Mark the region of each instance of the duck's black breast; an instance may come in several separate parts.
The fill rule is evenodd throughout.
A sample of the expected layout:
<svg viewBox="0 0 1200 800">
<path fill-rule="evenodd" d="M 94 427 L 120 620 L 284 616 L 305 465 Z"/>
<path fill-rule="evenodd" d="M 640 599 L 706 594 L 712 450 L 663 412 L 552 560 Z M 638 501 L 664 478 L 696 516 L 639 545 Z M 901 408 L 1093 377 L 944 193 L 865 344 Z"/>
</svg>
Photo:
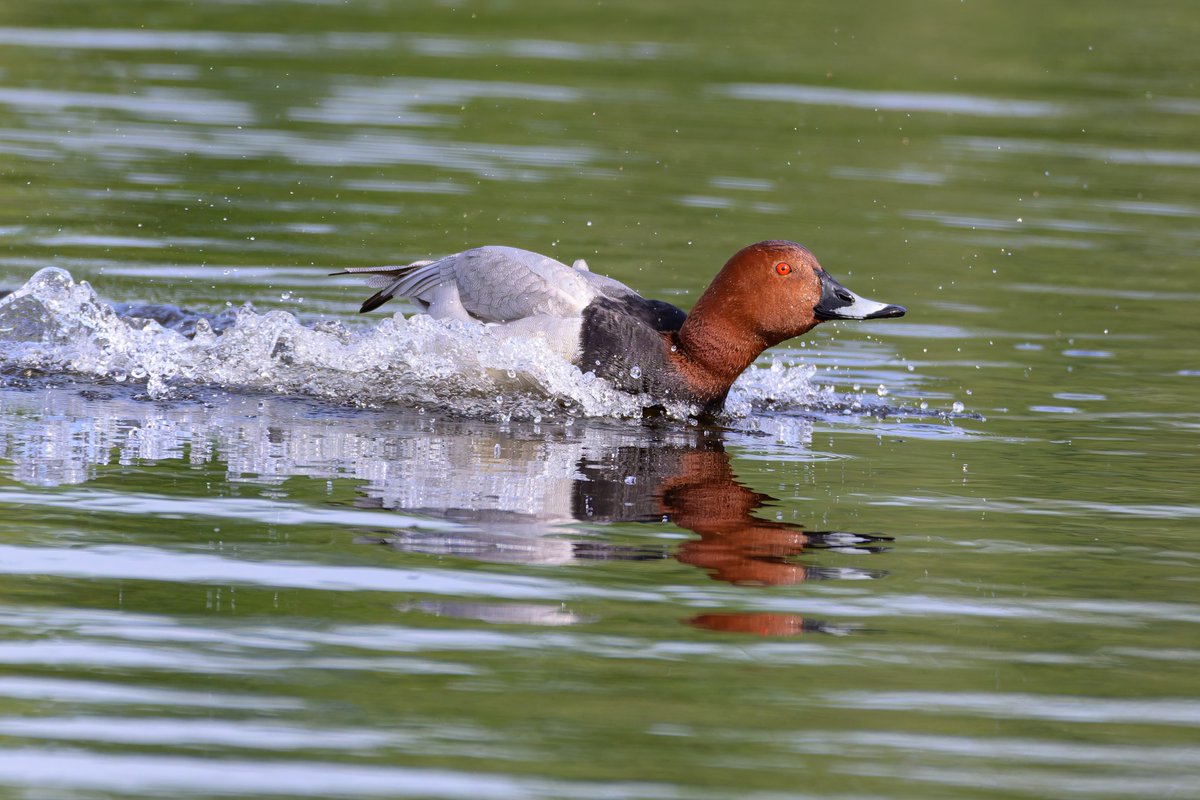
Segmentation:
<svg viewBox="0 0 1200 800">
<path fill-rule="evenodd" d="M 671 304 L 660 300 L 644 300 L 641 313 L 649 315 L 647 320 L 658 332 L 676 332 L 681 328 L 687 316 L 686 312 Z"/>
<path fill-rule="evenodd" d="M 629 298 L 599 297 L 584 309 L 581 336 L 581 354 L 579 365 L 584 372 L 591 371 L 624 391 L 637 394 L 647 393 L 667 399 L 687 399 L 681 379 L 668 358 L 668 344 L 664 335 L 678 330 L 686 318 L 686 313 L 671 304 L 634 296 Z"/>
</svg>

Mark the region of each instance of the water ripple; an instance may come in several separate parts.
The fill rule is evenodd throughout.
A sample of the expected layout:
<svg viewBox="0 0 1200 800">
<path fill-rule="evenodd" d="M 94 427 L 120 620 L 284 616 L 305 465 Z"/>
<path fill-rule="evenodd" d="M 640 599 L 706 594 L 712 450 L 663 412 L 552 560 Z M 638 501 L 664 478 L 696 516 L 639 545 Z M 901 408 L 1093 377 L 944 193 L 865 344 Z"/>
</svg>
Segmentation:
<svg viewBox="0 0 1200 800">
<path fill-rule="evenodd" d="M 824 702 L 832 707 L 887 711 L 903 711 L 915 713 L 968 714 L 997 719 L 1045 720 L 1063 722 L 1109 723 L 1200 727 L 1200 701 L 1184 698 L 1164 698 L 1116 699 L 1074 696 L 1007 693 L 889 692 L 850 691 L 826 694 Z"/>
<path fill-rule="evenodd" d="M 154 688 L 109 682 L 11 676 L 0 676 L 0 697 L 37 700 L 48 703 L 63 703 L 116 705 L 135 704 L 139 706 L 190 707 L 233 709 L 253 708 L 263 712 L 304 709 L 305 705 L 301 700 L 287 697 Z M 57 622 L 59 616 L 57 608 L 54 616 Z"/>
<path fill-rule="evenodd" d="M 176 519 L 207 517 L 222 519 L 253 520 L 277 526 L 320 524 L 342 527 L 413 528 L 449 531 L 459 529 L 458 525 L 389 511 L 381 512 L 348 508 L 316 508 L 303 504 L 262 498 L 210 497 L 201 499 L 91 490 L 54 493 L 26 492 L 13 488 L 0 488 L 0 501 L 52 508 L 68 507 L 83 511 Z M 146 453 L 154 459 L 178 457 L 182 453 L 166 450 L 156 454 Z"/>
<path fill-rule="evenodd" d="M 1062 516 L 1077 517 L 1081 512 L 1152 519 L 1200 519 L 1200 505 L 1136 504 L 1125 504 L 1028 497 L 1014 497 L 1007 500 L 997 500 L 947 495 L 924 497 L 917 495 L 890 498 L 880 497 L 873 501 L 873 505 L 904 507 L 912 507 L 917 505 L 936 506 L 945 510 L 974 511 L 993 513 L 1012 513 L 1037 516 Z"/>
<path fill-rule="evenodd" d="M 366 729 L 309 728 L 293 724 L 260 720 L 178 719 L 141 716 L 125 717 L 80 716 L 76 717 L 0 717 L 0 735 L 27 738 L 145 745 L 225 747 L 274 750 L 324 749 L 357 751 L 389 749 L 417 742 L 417 736 Z"/>
<path fill-rule="evenodd" d="M 1124 795 L 1136 798 L 1184 796 L 1196 783 L 1189 777 L 1178 778 L 1153 774 L 1080 775 L 1076 773 L 1056 775 L 1040 770 L 1007 769 L 1003 771 L 989 771 L 984 777 L 978 770 L 937 767 L 896 766 L 879 763 L 859 763 L 842 766 L 839 771 L 855 775 L 885 778 L 892 782 L 899 780 L 920 781 L 959 788 L 958 797 L 968 790 L 977 790 L 985 781 L 991 792 L 1003 791 L 1009 796 L 1015 793 L 1037 797 L 1062 797 L 1075 796 L 1088 797 Z"/>
<path fill-rule="evenodd" d="M 939 112 L 983 116 L 1042 118 L 1057 117 L 1067 113 L 1068 107 L 1060 103 L 1041 101 L 998 99 L 967 95 L 920 92 L 880 91 L 801 85 L 740 83 L 712 87 L 714 92 L 739 99 L 848 107 L 874 110 Z"/>
<path fill-rule="evenodd" d="M 236 33 L 220 31 L 180 31 L 132 29 L 1 27 L 0 32 L 0 45 L 56 49 L 135 51 L 201 52 L 205 53 L 226 52 L 245 56 L 250 54 L 304 52 L 329 49 L 382 49 L 394 44 L 394 36 L 376 33 L 336 33 L 302 36 L 267 33 Z"/>
<path fill-rule="evenodd" d="M 1078 743 L 1047 739 L 991 737 L 945 736 L 907 732 L 902 734 L 874 731 L 852 732 L 827 731 L 805 732 L 792 739 L 798 751 L 809 753 L 839 753 L 850 747 L 903 751 L 911 756 L 926 757 L 937 755 L 966 756 L 979 759 L 1066 765 L 1142 767 L 1150 766 L 1171 772 L 1195 773 L 1200 762 L 1200 748 L 1172 746 L 1159 747 L 1137 744 L 1120 744 Z"/>
<path fill-rule="evenodd" d="M 354 82 L 335 85 L 327 97 L 314 108 L 294 108 L 287 113 L 290 119 L 345 125 L 449 125 L 458 117 L 423 113 L 415 110 L 417 106 L 453 106 L 456 110 L 464 104 L 481 98 L 566 103 L 578 102 L 586 97 L 582 91 L 566 86 L 498 81 L 440 79 L 410 79 L 388 81 L 375 85 L 366 85 L 359 79 Z"/>
<path fill-rule="evenodd" d="M 1150 148 L 1125 148 L 1029 139 L 989 137 L 949 137 L 946 141 L 949 147 L 999 158 L 1008 154 L 1043 155 L 1077 158 L 1114 164 L 1168 167 L 1200 167 L 1200 151 L 1190 150 L 1162 150 Z"/>
<path fill-rule="evenodd" d="M 61 111 L 67 109 L 100 109 L 125 112 L 142 119 L 175 123 L 180 122 L 215 125 L 236 125 L 249 124 L 255 120 L 251 107 L 244 103 L 215 97 L 210 92 L 152 87 L 144 88 L 135 93 L 113 94 L 94 92 L 57 91 L 44 88 L 30 89 L 0 87 L 0 104 L 16 107 L 23 112 L 38 111 Z"/>
<path fill-rule="evenodd" d="M 18 150 L 30 158 L 57 159 L 63 153 L 88 153 L 111 160 L 140 160 L 151 154 L 185 151 L 200 157 L 217 158 L 281 157 L 306 166 L 374 166 L 392 164 L 421 165 L 468 172 L 484 178 L 500 180 L 537 181 L 540 177 L 534 168 L 583 167 L 597 159 L 597 152 L 590 147 L 540 144 L 505 145 L 465 142 L 438 142 L 406 133 L 384 132 L 321 135 L 266 128 L 229 129 L 222 126 L 184 128 L 169 124 L 129 123 L 117 130 L 92 127 L 66 132 L 56 128 L 48 130 L 0 129 L 0 151 Z"/>
<path fill-rule="evenodd" d="M 96 579 L 140 580 L 206 584 L 233 584 L 311 589 L 329 591 L 373 591 L 435 594 L 456 597 L 490 597 L 537 600 L 600 597 L 647 602 L 662 601 L 662 594 L 609 589 L 529 576 L 490 574 L 483 581 L 478 574 L 442 569 L 413 569 L 326 565 L 276 561 L 241 561 L 210 554 L 178 553 L 147 547 L 113 546 L 61 549 L 0 545 L 0 575 L 47 575 Z"/>
<path fill-rule="evenodd" d="M 597 800 L 643 797 L 649 800 L 679 798 L 678 788 L 664 784 L 620 782 L 556 782 L 476 771 L 469 773 L 444 770 L 293 760 L 273 762 L 260 760 L 100 753 L 58 748 L 46 749 L 28 747 L 9 749 L 0 754 L 0 784 L 114 793 L 120 796 L 141 795 L 190 795 L 202 786 L 204 794 L 237 796 L 262 795 L 287 796 L 463 798 L 467 800 L 525 800 L 529 798 L 575 798 Z"/>
</svg>

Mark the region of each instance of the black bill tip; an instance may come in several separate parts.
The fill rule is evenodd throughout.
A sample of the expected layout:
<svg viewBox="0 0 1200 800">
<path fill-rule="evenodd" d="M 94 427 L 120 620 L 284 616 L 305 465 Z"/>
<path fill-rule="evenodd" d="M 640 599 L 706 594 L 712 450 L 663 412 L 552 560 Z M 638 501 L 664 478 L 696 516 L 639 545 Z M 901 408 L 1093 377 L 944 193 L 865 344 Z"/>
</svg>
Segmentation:
<svg viewBox="0 0 1200 800">
<path fill-rule="evenodd" d="M 887 305 L 880 309 L 866 315 L 863 319 L 871 319 L 894 318 L 903 317 L 906 313 L 906 307 L 894 305 Z"/>
</svg>

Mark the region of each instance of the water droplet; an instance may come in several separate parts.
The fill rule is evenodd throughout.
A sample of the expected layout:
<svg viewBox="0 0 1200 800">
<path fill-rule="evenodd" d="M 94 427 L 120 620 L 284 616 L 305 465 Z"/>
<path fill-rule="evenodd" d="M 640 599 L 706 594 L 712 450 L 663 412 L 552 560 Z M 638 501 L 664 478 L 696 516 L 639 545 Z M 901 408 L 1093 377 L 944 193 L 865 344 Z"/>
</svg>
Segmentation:
<svg viewBox="0 0 1200 800">
<path fill-rule="evenodd" d="M 642 373 L 640 366 L 636 365 L 631 367 L 629 373 L 631 377 L 635 379 L 639 379 Z"/>
<path fill-rule="evenodd" d="M 928 409 L 928 403 L 925 401 L 921 401 L 919 405 L 920 410 L 924 410 Z"/>
<path fill-rule="evenodd" d="M 889 395 L 889 390 L 882 384 L 880 384 L 877 389 L 877 395 L 883 397 Z"/>
<path fill-rule="evenodd" d="M 963 403 L 959 401 L 955 401 L 952 405 L 952 413 L 961 413 L 966 409 Z"/>
</svg>

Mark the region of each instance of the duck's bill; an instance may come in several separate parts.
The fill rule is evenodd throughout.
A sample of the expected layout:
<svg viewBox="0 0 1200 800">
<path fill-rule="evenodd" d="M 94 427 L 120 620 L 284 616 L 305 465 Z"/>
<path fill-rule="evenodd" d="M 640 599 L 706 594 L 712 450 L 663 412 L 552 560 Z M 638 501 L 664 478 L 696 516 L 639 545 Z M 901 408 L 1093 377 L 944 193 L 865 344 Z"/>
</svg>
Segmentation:
<svg viewBox="0 0 1200 800">
<path fill-rule="evenodd" d="M 906 308 L 898 305 L 881 303 L 861 297 L 846 288 L 826 272 L 822 271 L 819 275 L 822 289 L 821 299 L 815 309 L 815 315 L 822 320 L 861 320 L 902 317 L 906 312 Z"/>
</svg>

